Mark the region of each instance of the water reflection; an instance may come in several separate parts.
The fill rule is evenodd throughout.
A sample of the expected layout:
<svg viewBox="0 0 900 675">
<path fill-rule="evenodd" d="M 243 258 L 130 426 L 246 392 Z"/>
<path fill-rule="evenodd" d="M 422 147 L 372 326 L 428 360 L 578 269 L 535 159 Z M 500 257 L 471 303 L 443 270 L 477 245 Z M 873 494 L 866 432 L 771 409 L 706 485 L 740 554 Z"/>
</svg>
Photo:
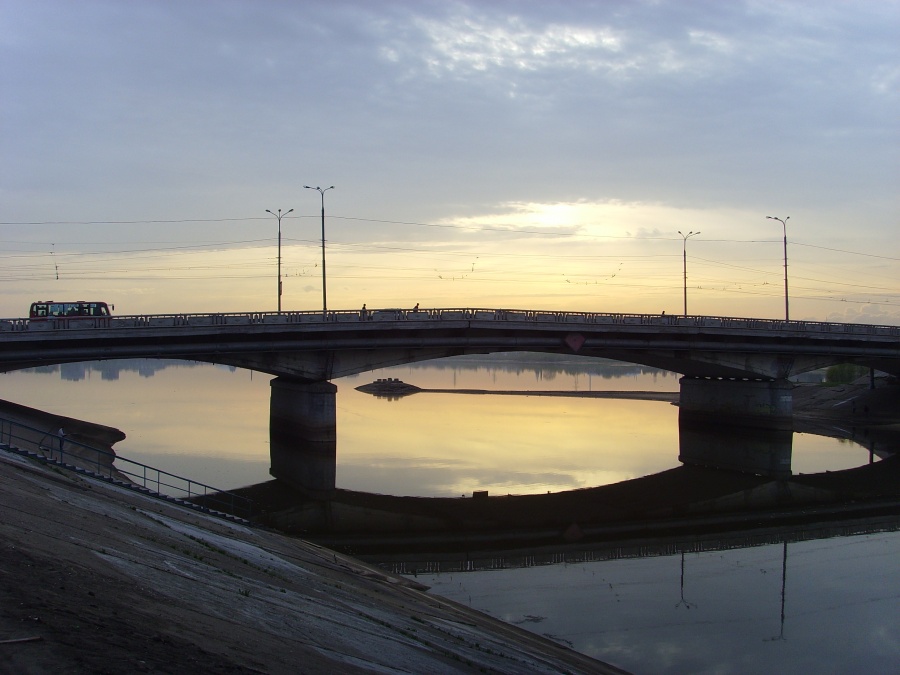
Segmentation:
<svg viewBox="0 0 900 675">
<path fill-rule="evenodd" d="M 793 432 L 789 430 L 687 424 L 682 420 L 679 425 L 679 460 L 685 464 L 710 467 L 781 478 L 791 476 L 791 466 Z"/>
<path fill-rule="evenodd" d="M 414 572 L 436 592 L 574 646 L 580 651 L 636 672 L 889 672 L 898 661 L 896 560 L 900 539 L 895 533 L 816 540 L 775 529 L 741 535 L 752 548 L 721 545 L 677 523 L 759 499 L 779 500 L 789 483 L 799 497 L 836 489 L 836 471 L 867 464 L 869 453 L 858 446 L 811 434 L 794 434 L 792 438 L 722 437 L 710 429 L 679 430 L 676 407 L 662 401 L 428 394 L 384 402 L 354 389 L 376 377 L 397 377 L 426 388 L 678 391 L 675 375 L 628 366 L 596 368 L 477 364 L 470 368 L 443 364 L 406 366 L 337 381 L 335 482 L 350 501 L 322 506 L 318 514 L 322 524 L 348 523 L 355 531 L 350 553 L 363 552 L 358 532 L 373 533 L 366 517 L 380 510 L 392 513 L 395 531 L 436 533 L 417 551 L 388 555 L 392 570 Z M 270 478 L 270 378 L 224 367 L 144 362 L 68 366 L 2 375 L 3 397 L 25 405 L 120 428 L 129 436 L 116 447 L 125 456 L 226 489 L 260 482 L 270 497 L 281 489 Z M 897 461 L 887 460 L 883 466 L 862 466 L 850 474 L 852 491 L 884 481 L 886 494 L 899 483 Z M 732 461 L 735 454 L 747 457 L 750 473 L 708 468 Z M 389 495 L 406 495 L 407 511 L 385 507 Z M 448 527 L 447 523 L 481 525 L 482 537 Z M 523 521 L 542 537 L 521 538 Z M 435 549 L 460 542 L 464 545 L 436 557 Z M 628 531 L 614 521 L 624 514 L 632 517 Z M 485 490 L 499 499 L 472 499 L 472 493 Z M 589 512 L 610 518 L 590 523 L 582 515 Z M 668 517 L 664 533 L 647 525 Z M 748 510 L 745 522 L 756 526 L 760 517 Z M 466 508 L 443 517 L 441 506 Z M 514 496 L 549 492 L 546 499 Z M 393 538 L 375 534 L 379 546 Z M 720 453 L 728 445 L 738 453 Z"/>
<path fill-rule="evenodd" d="M 397 495 L 457 497 L 485 489 L 494 494 L 546 493 L 610 484 L 678 467 L 679 433 L 676 408 L 667 402 L 568 398 L 471 396 L 430 393 L 389 402 L 355 391 L 356 387 L 378 377 L 396 377 L 428 389 L 467 389 L 678 392 L 678 377 L 672 373 L 612 362 L 549 364 L 542 356 L 524 364 L 518 361 L 451 360 L 393 368 L 336 381 L 337 454 L 336 485 L 345 489 Z M 226 489 L 262 482 L 270 478 L 269 377 L 247 371 L 196 363 L 139 360 L 98 362 L 1 374 L 2 398 L 59 414 L 120 428 L 128 437 L 116 447 L 123 456 Z M 868 455 L 855 445 L 811 434 L 794 434 L 791 461 L 796 474 L 846 469 L 868 461 Z"/>
<path fill-rule="evenodd" d="M 217 487 L 226 488 L 256 483 L 269 479 L 268 436 L 269 378 L 228 367 L 178 361 L 136 359 L 73 364 L 0 374 L 0 397 L 27 406 L 120 429 L 127 437 L 114 446 L 121 456 Z"/>
<path fill-rule="evenodd" d="M 431 591 L 553 639 L 592 656 L 633 672 L 674 673 L 696 672 L 783 673 L 808 672 L 895 672 L 900 650 L 895 622 L 900 586 L 894 563 L 900 551 L 900 522 L 897 517 L 839 528 L 773 533 L 768 543 L 730 540 L 673 544 L 673 549 L 642 558 L 591 560 L 590 555 L 572 556 L 563 564 L 512 569 L 418 575 L 418 580 L 431 586 Z"/>
</svg>

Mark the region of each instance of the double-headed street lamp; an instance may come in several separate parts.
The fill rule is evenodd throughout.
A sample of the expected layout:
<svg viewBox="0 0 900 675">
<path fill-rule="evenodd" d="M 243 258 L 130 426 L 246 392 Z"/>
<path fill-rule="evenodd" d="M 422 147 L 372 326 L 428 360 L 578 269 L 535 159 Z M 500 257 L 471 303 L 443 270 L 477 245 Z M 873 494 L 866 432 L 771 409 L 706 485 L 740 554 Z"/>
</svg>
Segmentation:
<svg viewBox="0 0 900 675">
<path fill-rule="evenodd" d="M 687 317 L 687 285 L 686 262 L 686 243 L 687 239 L 693 236 L 700 235 L 699 231 L 695 232 L 691 231 L 689 233 L 685 234 L 680 231 L 677 233 L 683 237 L 683 259 L 684 301 L 684 308 L 683 315 Z"/>
<path fill-rule="evenodd" d="M 329 190 L 334 189 L 334 185 L 327 188 L 314 187 L 305 185 L 303 187 L 307 189 L 313 189 L 319 191 L 321 198 L 321 237 L 322 259 L 322 284 L 323 306 L 323 319 L 327 316 L 326 276 L 325 249 L 325 220 L 324 193 Z"/>
<path fill-rule="evenodd" d="M 784 281 L 785 303 L 785 320 L 789 321 L 789 305 L 788 282 L 787 242 L 786 229 L 786 221 L 789 220 L 789 216 L 782 220 L 781 218 L 777 217 L 767 216 L 767 219 L 771 219 L 779 221 L 783 225 L 784 239 Z"/>
<path fill-rule="evenodd" d="M 281 232 L 281 219 L 293 211 L 293 208 L 282 214 L 282 210 L 278 209 L 277 213 L 267 209 L 265 211 L 276 217 L 278 221 L 278 243 L 277 266 L 278 283 L 277 288 L 277 303 L 278 313 L 281 313 L 282 309 L 282 291 L 281 268 L 281 243 L 282 239 Z"/>
</svg>

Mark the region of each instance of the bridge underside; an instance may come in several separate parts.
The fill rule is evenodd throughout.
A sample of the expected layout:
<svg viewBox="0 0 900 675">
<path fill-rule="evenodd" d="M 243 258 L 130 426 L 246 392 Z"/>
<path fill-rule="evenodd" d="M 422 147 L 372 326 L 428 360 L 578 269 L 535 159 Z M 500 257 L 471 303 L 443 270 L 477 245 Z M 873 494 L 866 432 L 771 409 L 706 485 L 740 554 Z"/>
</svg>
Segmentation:
<svg viewBox="0 0 900 675">
<path fill-rule="evenodd" d="M 661 369 L 692 377 L 780 380 L 821 368 L 844 363 L 853 363 L 900 376 L 900 364 L 872 359 L 823 356 L 749 354 L 745 353 L 679 352 L 672 350 L 641 350 L 585 348 L 575 352 L 564 346 L 522 347 L 504 345 L 496 347 L 449 347 L 425 349 L 393 349 L 325 350 L 306 352 L 236 354 L 198 355 L 193 359 L 269 373 L 276 376 L 308 381 L 325 381 L 394 366 L 456 356 L 505 352 L 533 352 L 562 354 L 609 359 Z"/>
<path fill-rule="evenodd" d="M 596 324 L 578 327 L 525 321 L 451 320 L 371 322 L 358 320 L 354 323 L 327 323 L 309 326 L 274 325 L 266 324 L 152 327 L 101 330 L 16 332 L 7 336 L 0 350 L 0 370 L 83 361 L 134 358 L 160 358 L 194 360 L 240 367 L 300 381 L 321 382 L 382 368 L 453 356 L 502 352 L 539 352 L 611 359 L 659 368 L 691 377 L 780 380 L 818 368 L 843 363 L 858 364 L 900 376 L 900 356 L 894 336 L 857 337 L 855 333 L 810 334 L 772 331 L 728 331 L 718 328 L 669 326 Z"/>
</svg>

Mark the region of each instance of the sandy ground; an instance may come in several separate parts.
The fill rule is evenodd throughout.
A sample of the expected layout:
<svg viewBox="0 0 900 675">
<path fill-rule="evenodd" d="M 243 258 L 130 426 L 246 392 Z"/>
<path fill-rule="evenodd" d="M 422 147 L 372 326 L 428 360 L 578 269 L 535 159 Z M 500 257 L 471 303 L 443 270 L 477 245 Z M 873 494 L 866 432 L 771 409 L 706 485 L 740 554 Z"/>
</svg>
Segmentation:
<svg viewBox="0 0 900 675">
<path fill-rule="evenodd" d="M 0 451 L 0 673 L 250 673 L 416 673 L 497 672 L 504 673 L 619 672 L 561 646 L 425 592 L 422 587 L 317 546 L 271 532 L 233 523 Z"/>
</svg>

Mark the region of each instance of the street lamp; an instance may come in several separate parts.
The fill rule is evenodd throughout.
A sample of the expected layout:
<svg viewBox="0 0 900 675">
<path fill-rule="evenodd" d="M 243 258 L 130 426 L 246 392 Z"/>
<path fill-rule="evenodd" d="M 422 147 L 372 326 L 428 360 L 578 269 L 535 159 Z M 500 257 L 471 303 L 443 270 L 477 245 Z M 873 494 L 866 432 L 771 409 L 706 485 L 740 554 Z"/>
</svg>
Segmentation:
<svg viewBox="0 0 900 675">
<path fill-rule="evenodd" d="M 683 269 L 684 291 L 684 308 L 683 315 L 687 317 L 687 285 L 686 262 L 686 243 L 687 239 L 693 236 L 700 235 L 699 231 L 695 232 L 691 231 L 685 235 L 680 231 L 677 233 L 683 237 Z"/>
<path fill-rule="evenodd" d="M 281 313 L 282 309 L 282 292 L 281 269 L 281 219 L 293 211 L 293 208 L 283 214 L 280 208 L 276 213 L 266 208 L 266 211 L 276 217 L 278 221 L 278 243 L 277 266 L 278 283 L 277 290 L 277 301 L 278 313 Z"/>
<path fill-rule="evenodd" d="M 319 191 L 321 198 L 321 237 L 322 259 L 322 283 L 323 305 L 323 320 L 327 314 L 326 275 L 325 250 L 325 220 L 324 193 L 329 190 L 334 189 L 334 185 L 327 188 L 313 187 L 304 184 L 304 189 L 313 189 Z"/>
<path fill-rule="evenodd" d="M 767 216 L 767 219 L 774 219 L 782 223 L 784 235 L 784 281 L 785 303 L 785 320 L 789 321 L 789 305 L 788 282 L 787 242 L 786 229 L 786 221 L 789 220 L 789 216 L 782 220 L 781 218 L 777 217 Z"/>
</svg>

